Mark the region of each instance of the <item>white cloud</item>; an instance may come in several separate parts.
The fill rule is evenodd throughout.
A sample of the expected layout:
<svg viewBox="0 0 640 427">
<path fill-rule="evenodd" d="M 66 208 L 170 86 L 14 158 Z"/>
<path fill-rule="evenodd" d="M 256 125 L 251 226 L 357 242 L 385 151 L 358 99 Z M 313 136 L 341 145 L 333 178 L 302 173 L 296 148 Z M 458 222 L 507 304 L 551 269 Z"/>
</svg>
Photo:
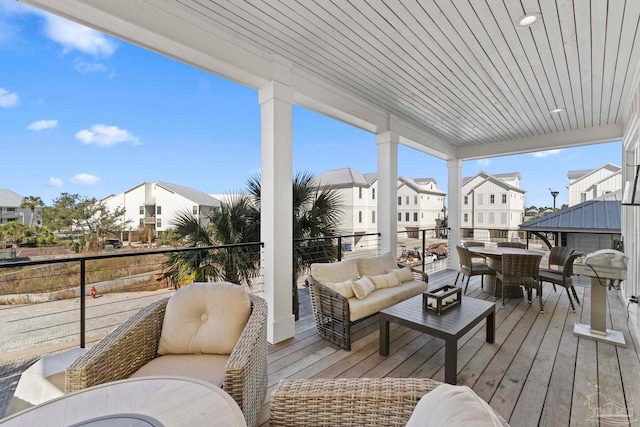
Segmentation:
<svg viewBox="0 0 640 427">
<path fill-rule="evenodd" d="M 71 178 L 71 181 L 74 183 L 86 185 L 91 185 L 95 184 L 100 181 L 100 178 L 94 175 L 93 175 L 86 173 L 80 173 Z"/>
<path fill-rule="evenodd" d="M 75 134 L 76 138 L 85 144 L 94 144 L 100 146 L 110 146 L 124 142 L 130 142 L 134 144 L 139 144 L 139 138 L 134 136 L 132 133 L 127 130 L 114 126 L 109 126 L 102 124 L 97 124 L 92 126 L 90 130 L 85 129 L 80 131 Z"/>
<path fill-rule="evenodd" d="M 54 128 L 58 126 L 58 121 L 56 120 L 42 120 L 38 121 L 35 121 L 28 125 L 27 129 L 30 130 L 37 131 Z"/>
<path fill-rule="evenodd" d="M 98 72 L 103 72 L 107 71 L 107 67 L 103 63 L 97 62 L 87 62 L 80 58 L 76 58 L 74 61 L 74 67 L 79 73 L 86 74 Z"/>
<path fill-rule="evenodd" d="M 550 150 L 533 153 L 533 157 L 543 158 L 558 154 L 563 150 L 561 149 L 553 149 L 555 150 Z"/>
<path fill-rule="evenodd" d="M 55 187 L 61 187 L 63 186 L 63 182 L 61 179 L 53 177 L 50 177 L 48 181 L 48 185 Z"/>
<path fill-rule="evenodd" d="M 57 16 L 46 13 L 41 14 L 45 20 L 45 33 L 50 38 L 63 46 L 63 54 L 76 50 L 86 54 L 97 56 L 108 57 L 112 55 L 116 49 L 116 45 L 103 34 L 95 30 Z"/>
<path fill-rule="evenodd" d="M 484 159 L 480 159 L 477 161 L 478 165 L 484 166 L 488 166 L 490 163 L 491 159 L 486 158 Z"/>
<path fill-rule="evenodd" d="M 0 88 L 0 108 L 8 108 L 17 105 L 19 98 L 18 94 L 14 92 L 10 92 L 4 89 L 5 88 Z"/>
</svg>

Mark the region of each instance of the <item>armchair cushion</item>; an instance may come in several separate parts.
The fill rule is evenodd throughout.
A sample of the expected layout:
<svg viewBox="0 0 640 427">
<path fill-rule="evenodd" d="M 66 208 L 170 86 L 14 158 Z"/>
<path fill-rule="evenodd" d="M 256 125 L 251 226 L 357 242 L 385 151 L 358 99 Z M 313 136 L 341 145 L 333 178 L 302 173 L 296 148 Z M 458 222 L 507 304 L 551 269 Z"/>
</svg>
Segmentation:
<svg viewBox="0 0 640 427">
<path fill-rule="evenodd" d="M 365 275 L 370 277 L 385 274 L 390 270 L 398 267 L 396 260 L 390 252 L 382 255 L 374 257 L 360 258 L 357 259 L 357 269 L 360 276 L 361 277 Z"/>
<path fill-rule="evenodd" d="M 311 276 L 317 281 L 323 284 L 330 283 L 337 283 L 349 280 L 356 280 L 360 277 L 358 273 L 357 263 L 355 259 L 351 259 L 333 263 L 313 263 L 310 267 Z"/>
<path fill-rule="evenodd" d="M 167 305 L 158 348 L 158 355 L 179 354 L 231 354 L 243 331 L 251 313 L 251 303 L 248 295 L 240 286 L 224 282 L 222 283 L 193 283 L 178 290 L 170 299 Z"/>
<path fill-rule="evenodd" d="M 370 276 L 369 278 L 374 284 L 376 290 L 399 286 L 400 282 L 397 276 L 392 272 L 376 276 Z"/>
<path fill-rule="evenodd" d="M 454 427 L 497 427 L 505 425 L 503 421 L 486 402 L 479 397 L 468 386 L 455 386 L 447 384 L 443 384 L 422 397 L 416 406 L 406 426 L 411 427 L 443 426 Z"/>
<path fill-rule="evenodd" d="M 374 314 L 390 306 L 422 293 L 427 290 L 427 284 L 422 281 L 412 281 L 403 283 L 399 286 L 391 288 L 377 290 L 369 295 L 365 299 L 361 300 L 355 298 L 349 299 L 349 305 L 350 309 L 349 314 L 349 320 L 353 322 L 364 318 Z"/>
<path fill-rule="evenodd" d="M 229 358 L 229 355 L 190 354 L 188 355 L 168 355 L 155 358 L 143 366 L 131 375 L 131 377 L 153 376 L 157 375 L 164 376 L 168 375 L 188 377 L 200 379 L 222 388 L 225 372 L 225 366 Z"/>
</svg>

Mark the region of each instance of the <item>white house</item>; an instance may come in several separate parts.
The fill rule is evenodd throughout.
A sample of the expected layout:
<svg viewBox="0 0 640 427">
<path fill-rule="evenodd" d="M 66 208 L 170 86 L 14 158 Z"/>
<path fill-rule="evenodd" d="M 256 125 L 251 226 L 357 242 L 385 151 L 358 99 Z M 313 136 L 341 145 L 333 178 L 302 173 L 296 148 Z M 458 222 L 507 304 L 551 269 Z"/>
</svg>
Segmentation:
<svg viewBox="0 0 640 427">
<path fill-rule="evenodd" d="M 36 207 L 33 222 L 31 219 L 32 213 L 30 209 L 21 207 L 24 197 L 8 189 L 0 189 L 0 226 L 10 222 L 18 221 L 27 226 L 31 224 L 35 226 L 42 224 L 42 207 Z"/>
<path fill-rule="evenodd" d="M 148 225 L 155 229 L 156 235 L 173 227 L 172 223 L 178 212 L 187 212 L 195 216 L 205 219 L 213 209 L 220 206 L 220 201 L 201 191 L 192 188 L 164 182 L 157 181 L 155 182 L 144 182 L 119 194 L 109 196 L 101 201 L 112 211 L 120 207 L 125 209 L 124 221 L 127 229 L 134 229 L 143 228 Z"/>
<path fill-rule="evenodd" d="M 398 230 L 410 231 L 437 227 L 437 220 L 443 219 L 446 212 L 445 203 L 446 192 L 438 188 L 436 180 L 432 178 L 418 178 L 414 179 L 402 177 L 398 178 L 397 202 Z"/>
<path fill-rule="evenodd" d="M 525 191 L 519 188 L 521 177 L 520 173 L 491 174 L 481 171 L 476 176 L 463 178 L 461 191 L 462 201 L 462 215 L 461 228 L 473 229 L 475 234 L 482 233 L 484 238 L 498 237 L 496 233 L 492 233 L 492 230 L 517 230 L 524 218 L 524 199 Z"/>
<path fill-rule="evenodd" d="M 569 182 L 567 186 L 569 199 L 568 204 L 570 207 L 575 205 L 618 190 L 622 190 L 622 171 L 620 167 L 610 163 L 608 163 L 598 168 L 589 170 L 581 170 L 569 171 L 567 175 Z"/>
</svg>

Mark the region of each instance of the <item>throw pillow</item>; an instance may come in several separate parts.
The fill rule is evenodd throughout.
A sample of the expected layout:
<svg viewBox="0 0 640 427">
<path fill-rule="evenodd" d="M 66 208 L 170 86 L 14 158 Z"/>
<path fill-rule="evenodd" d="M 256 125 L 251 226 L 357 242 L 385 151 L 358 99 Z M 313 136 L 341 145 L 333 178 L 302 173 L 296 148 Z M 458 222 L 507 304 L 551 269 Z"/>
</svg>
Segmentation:
<svg viewBox="0 0 640 427">
<path fill-rule="evenodd" d="M 394 273 L 398 279 L 400 283 L 412 281 L 414 280 L 413 274 L 411 270 L 411 267 L 407 266 L 399 269 L 393 269 L 388 272 L 390 273 Z"/>
<path fill-rule="evenodd" d="M 159 341 L 158 354 L 162 355 L 171 354 L 231 354 L 251 314 L 251 303 L 249 297 L 241 286 L 225 282 L 220 283 L 192 283 L 178 290 L 168 301 Z"/>
<path fill-rule="evenodd" d="M 348 280 L 356 280 L 360 277 L 358 273 L 357 262 L 355 258 L 333 263 L 315 263 L 310 265 L 310 272 L 313 279 L 321 283 L 336 283 Z"/>
<path fill-rule="evenodd" d="M 357 270 L 361 277 L 365 275 L 369 277 L 384 274 L 391 269 L 397 268 L 396 260 L 390 252 L 382 255 L 374 257 L 360 258 L 357 259 Z"/>
<path fill-rule="evenodd" d="M 414 409 L 406 427 L 448 426 L 463 427 L 499 427 L 503 426 L 501 419 L 487 403 L 478 396 L 468 386 L 455 386 L 447 384 L 442 384 L 422 397 Z"/>
<path fill-rule="evenodd" d="M 399 286 L 400 282 L 395 274 L 392 272 L 383 275 L 371 276 L 370 278 L 374 285 L 376 290 L 381 289 Z"/>
<path fill-rule="evenodd" d="M 335 283 L 326 283 L 326 286 L 348 299 L 354 297 L 353 284 L 353 280 L 347 280 L 347 281 Z"/>
<path fill-rule="evenodd" d="M 353 285 L 352 286 L 355 297 L 361 300 L 365 298 L 366 296 L 370 294 L 375 290 L 375 286 L 372 282 L 367 276 L 364 276 L 358 280 L 352 281 Z"/>
</svg>

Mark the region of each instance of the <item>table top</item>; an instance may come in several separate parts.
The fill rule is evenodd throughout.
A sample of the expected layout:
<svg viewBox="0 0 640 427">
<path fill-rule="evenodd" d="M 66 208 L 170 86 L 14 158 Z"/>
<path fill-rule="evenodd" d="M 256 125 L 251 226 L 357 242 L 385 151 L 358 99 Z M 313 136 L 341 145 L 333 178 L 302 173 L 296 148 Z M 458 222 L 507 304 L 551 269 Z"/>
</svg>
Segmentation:
<svg viewBox="0 0 640 427">
<path fill-rule="evenodd" d="M 101 419 L 92 424 L 86 422 L 99 418 L 136 418 L 143 422 L 134 425 L 145 425 L 161 427 L 186 426 L 229 426 L 246 427 L 246 423 L 238 405 L 229 395 L 217 386 L 193 378 L 165 376 L 151 376 L 134 378 L 103 384 L 75 392 L 44 403 L 15 414 L 0 421 L 1 427 L 24 427 L 31 426 L 66 427 L 74 424 L 87 426 L 100 425 Z"/>
<path fill-rule="evenodd" d="M 469 252 L 482 255 L 500 257 L 505 254 L 523 254 L 544 255 L 543 251 L 529 249 L 525 249 L 509 247 L 490 247 L 474 246 L 468 248 Z"/>
<path fill-rule="evenodd" d="M 443 337 L 452 336 L 458 338 L 463 335 L 482 319 L 495 312 L 495 303 L 468 297 L 463 297 L 460 305 L 452 308 L 439 315 L 422 309 L 422 294 L 381 310 L 381 318 L 386 317 L 398 323 L 412 327 L 419 326 L 419 329 L 437 337 Z"/>
</svg>

